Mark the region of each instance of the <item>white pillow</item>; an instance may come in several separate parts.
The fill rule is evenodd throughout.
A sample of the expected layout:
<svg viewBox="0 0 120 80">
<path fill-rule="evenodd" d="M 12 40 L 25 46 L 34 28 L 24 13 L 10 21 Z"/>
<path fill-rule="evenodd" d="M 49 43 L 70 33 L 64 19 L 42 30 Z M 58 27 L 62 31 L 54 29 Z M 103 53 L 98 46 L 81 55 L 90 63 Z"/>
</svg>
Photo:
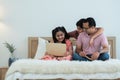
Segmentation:
<svg viewBox="0 0 120 80">
<path fill-rule="evenodd" d="M 48 41 L 42 38 L 39 38 L 38 41 L 38 46 L 35 57 L 33 58 L 35 59 L 39 59 L 43 57 L 46 51 L 46 43 L 48 43 Z"/>
<path fill-rule="evenodd" d="M 73 47 L 73 52 L 75 52 L 76 48 L 75 44 Z"/>
</svg>

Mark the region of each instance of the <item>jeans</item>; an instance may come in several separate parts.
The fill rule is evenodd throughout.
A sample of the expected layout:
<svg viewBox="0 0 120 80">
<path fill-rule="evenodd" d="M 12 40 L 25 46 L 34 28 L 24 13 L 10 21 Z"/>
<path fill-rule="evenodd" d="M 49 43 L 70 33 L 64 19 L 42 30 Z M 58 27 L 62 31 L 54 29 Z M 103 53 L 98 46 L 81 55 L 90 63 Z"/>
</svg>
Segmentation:
<svg viewBox="0 0 120 80">
<path fill-rule="evenodd" d="M 80 56 L 78 53 L 74 53 L 73 56 L 72 60 L 73 58 L 73 60 L 86 61 L 92 61 L 88 59 L 88 58 Z M 108 52 L 107 52 L 100 54 L 97 60 L 101 60 L 104 61 L 109 59 L 109 55 Z"/>
</svg>

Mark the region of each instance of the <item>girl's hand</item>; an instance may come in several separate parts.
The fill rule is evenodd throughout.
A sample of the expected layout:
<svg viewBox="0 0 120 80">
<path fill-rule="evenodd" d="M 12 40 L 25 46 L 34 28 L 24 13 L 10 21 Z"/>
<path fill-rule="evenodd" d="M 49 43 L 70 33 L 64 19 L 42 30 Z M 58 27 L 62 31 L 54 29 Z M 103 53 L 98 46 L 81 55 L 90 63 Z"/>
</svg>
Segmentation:
<svg viewBox="0 0 120 80">
<path fill-rule="evenodd" d="M 67 52 L 64 53 L 64 57 L 68 56 L 69 54 L 68 50 Z"/>
</svg>

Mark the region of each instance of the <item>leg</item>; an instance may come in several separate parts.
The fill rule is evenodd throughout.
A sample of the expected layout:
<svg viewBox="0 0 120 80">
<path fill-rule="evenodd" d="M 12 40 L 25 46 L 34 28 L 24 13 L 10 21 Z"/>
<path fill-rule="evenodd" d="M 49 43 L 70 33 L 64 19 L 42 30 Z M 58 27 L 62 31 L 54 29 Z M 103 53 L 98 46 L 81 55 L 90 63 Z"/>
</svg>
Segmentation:
<svg viewBox="0 0 120 80">
<path fill-rule="evenodd" d="M 73 56 L 73 60 L 85 61 L 89 61 L 90 60 L 84 57 L 81 57 L 78 53 L 74 53 Z"/>
<path fill-rule="evenodd" d="M 106 53 L 104 53 L 100 54 L 100 55 L 98 59 L 99 60 L 103 60 L 104 61 L 109 59 L 109 55 L 107 51 Z"/>
</svg>

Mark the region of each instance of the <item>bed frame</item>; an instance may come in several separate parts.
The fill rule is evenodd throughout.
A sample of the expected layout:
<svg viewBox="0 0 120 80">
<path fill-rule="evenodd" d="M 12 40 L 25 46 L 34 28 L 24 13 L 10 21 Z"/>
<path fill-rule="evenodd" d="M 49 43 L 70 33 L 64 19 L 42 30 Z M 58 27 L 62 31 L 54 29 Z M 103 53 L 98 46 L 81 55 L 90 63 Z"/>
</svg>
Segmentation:
<svg viewBox="0 0 120 80">
<path fill-rule="evenodd" d="M 38 42 L 38 38 L 40 37 L 28 37 L 28 58 L 34 58 L 35 54 L 37 50 Z M 108 36 L 107 38 L 108 40 L 109 45 L 110 43 L 110 52 L 111 58 L 116 58 L 116 37 L 112 36 Z M 41 37 L 49 41 L 52 41 L 52 37 Z M 76 41 L 74 38 L 70 38 L 70 40 L 71 40 L 73 45 L 75 45 Z"/>
</svg>

